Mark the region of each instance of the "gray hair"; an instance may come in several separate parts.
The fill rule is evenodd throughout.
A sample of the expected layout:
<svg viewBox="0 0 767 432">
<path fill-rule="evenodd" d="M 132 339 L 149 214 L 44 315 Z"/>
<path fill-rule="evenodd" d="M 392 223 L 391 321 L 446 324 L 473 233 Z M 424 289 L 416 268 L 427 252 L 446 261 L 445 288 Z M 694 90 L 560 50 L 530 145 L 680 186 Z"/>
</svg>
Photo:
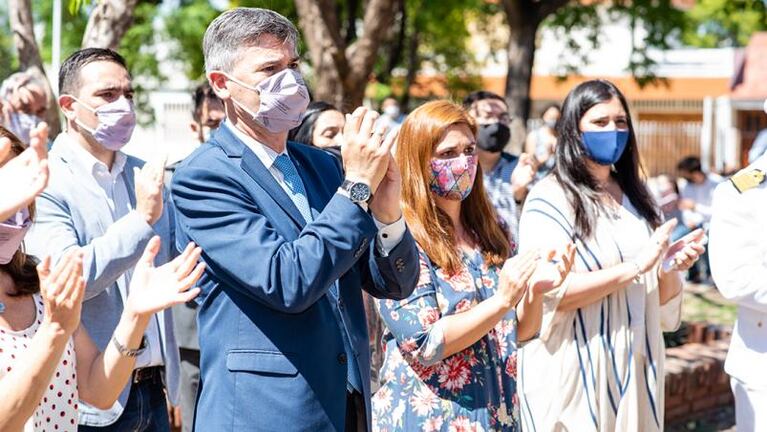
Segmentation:
<svg viewBox="0 0 767 432">
<path fill-rule="evenodd" d="M 297 52 L 298 30 L 287 18 L 271 10 L 258 8 L 236 8 L 220 14 L 206 29 L 203 41 L 203 49 L 206 73 L 216 70 L 231 71 L 238 58 L 241 49 L 258 45 L 261 35 L 271 35 L 286 43 L 291 43 Z"/>
<path fill-rule="evenodd" d="M 46 83 L 30 72 L 26 71 L 20 71 L 9 76 L 5 79 L 0 87 L 0 98 L 7 99 L 19 88 L 31 86 L 36 86 L 45 91 Z"/>
</svg>

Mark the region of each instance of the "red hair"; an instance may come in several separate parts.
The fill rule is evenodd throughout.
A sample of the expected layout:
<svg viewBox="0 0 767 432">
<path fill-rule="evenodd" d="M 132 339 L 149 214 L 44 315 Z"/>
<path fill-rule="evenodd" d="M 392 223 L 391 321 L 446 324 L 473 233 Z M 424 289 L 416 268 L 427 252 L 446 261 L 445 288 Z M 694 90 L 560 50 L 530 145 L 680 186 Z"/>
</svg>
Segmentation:
<svg viewBox="0 0 767 432">
<path fill-rule="evenodd" d="M 414 237 L 431 261 L 451 274 L 457 273 L 462 267 L 461 257 L 455 238 L 455 229 L 448 215 L 437 207 L 430 188 L 431 169 L 430 164 L 434 150 L 443 138 L 448 128 L 453 125 L 466 125 L 475 136 L 478 127 L 462 107 L 448 101 L 441 100 L 426 103 L 410 113 L 400 128 L 397 146 L 396 159 L 402 174 L 402 203 L 404 217 Z M 487 264 L 502 265 L 511 252 L 508 237 L 499 225 L 497 215 L 485 192 L 480 166 L 470 193 L 461 203 L 461 221 L 480 248 Z"/>
</svg>

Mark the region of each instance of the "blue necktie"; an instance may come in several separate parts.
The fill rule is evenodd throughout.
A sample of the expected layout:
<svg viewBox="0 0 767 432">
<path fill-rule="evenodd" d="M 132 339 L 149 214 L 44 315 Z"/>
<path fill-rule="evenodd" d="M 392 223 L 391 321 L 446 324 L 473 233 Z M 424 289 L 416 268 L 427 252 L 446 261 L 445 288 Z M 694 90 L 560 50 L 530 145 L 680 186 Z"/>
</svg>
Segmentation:
<svg viewBox="0 0 767 432">
<path fill-rule="evenodd" d="M 306 193 L 302 180 L 289 156 L 284 153 L 278 156 L 274 162 L 275 167 L 283 174 L 284 181 L 290 191 L 290 197 L 304 218 L 307 223 L 313 220 Z"/>
<path fill-rule="evenodd" d="M 313 220 L 307 197 L 306 191 L 301 178 L 295 166 L 288 155 L 284 153 L 276 158 L 274 162 L 275 167 L 283 174 L 284 181 L 291 193 L 289 194 L 291 199 L 303 216 L 307 223 Z M 362 393 L 362 385 L 357 363 L 351 346 L 350 337 L 347 332 L 345 322 L 337 308 L 333 308 L 338 312 L 336 318 L 341 329 L 342 338 L 347 362 L 347 391 L 355 390 Z M 332 297 L 336 297 L 331 289 Z"/>
</svg>

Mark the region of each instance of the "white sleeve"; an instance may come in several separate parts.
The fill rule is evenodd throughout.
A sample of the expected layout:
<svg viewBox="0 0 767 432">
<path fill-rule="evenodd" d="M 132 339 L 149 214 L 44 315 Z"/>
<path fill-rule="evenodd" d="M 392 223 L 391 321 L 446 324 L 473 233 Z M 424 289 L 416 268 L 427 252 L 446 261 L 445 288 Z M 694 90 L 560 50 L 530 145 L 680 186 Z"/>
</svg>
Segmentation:
<svg viewBox="0 0 767 432">
<path fill-rule="evenodd" d="M 760 236 L 764 228 L 763 224 L 764 216 L 758 214 L 758 203 L 766 198 L 767 190 L 763 188 L 740 193 L 727 181 L 718 187 L 714 194 L 712 219 L 709 234 L 709 256 L 712 275 L 720 292 L 727 299 L 767 313 L 767 267 L 765 263 L 767 245 L 760 241 Z"/>
</svg>

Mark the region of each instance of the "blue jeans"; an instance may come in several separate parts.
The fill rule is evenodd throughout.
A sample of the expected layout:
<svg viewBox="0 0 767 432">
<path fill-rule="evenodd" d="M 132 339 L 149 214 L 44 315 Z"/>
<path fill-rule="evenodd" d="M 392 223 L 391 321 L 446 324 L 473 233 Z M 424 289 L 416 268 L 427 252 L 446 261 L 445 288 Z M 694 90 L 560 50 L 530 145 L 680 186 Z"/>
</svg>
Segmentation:
<svg viewBox="0 0 767 432">
<path fill-rule="evenodd" d="M 170 428 L 164 387 L 160 379 L 149 379 L 132 384 L 128 400 L 123 412 L 117 421 L 109 426 L 98 427 L 79 425 L 78 432 L 169 432 Z"/>
</svg>

